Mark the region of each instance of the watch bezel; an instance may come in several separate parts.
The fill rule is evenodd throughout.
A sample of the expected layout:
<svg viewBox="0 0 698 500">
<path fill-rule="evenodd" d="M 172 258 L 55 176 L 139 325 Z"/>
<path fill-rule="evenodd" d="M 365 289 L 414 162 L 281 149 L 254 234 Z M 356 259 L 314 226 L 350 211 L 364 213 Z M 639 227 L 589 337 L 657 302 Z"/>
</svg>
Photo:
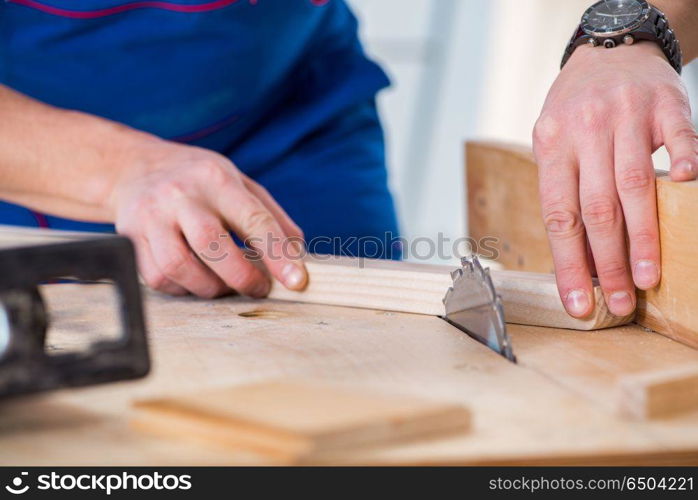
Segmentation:
<svg viewBox="0 0 698 500">
<path fill-rule="evenodd" d="M 636 0 L 643 4 L 644 4 L 641 16 L 630 25 L 614 31 L 596 31 L 593 27 L 587 20 L 589 16 L 597 6 L 604 3 L 604 0 L 600 0 L 586 10 L 582 17 L 581 28 L 586 34 L 591 36 L 605 38 L 613 37 L 626 34 L 638 28 L 648 20 L 651 13 L 651 6 L 647 0 Z"/>
</svg>

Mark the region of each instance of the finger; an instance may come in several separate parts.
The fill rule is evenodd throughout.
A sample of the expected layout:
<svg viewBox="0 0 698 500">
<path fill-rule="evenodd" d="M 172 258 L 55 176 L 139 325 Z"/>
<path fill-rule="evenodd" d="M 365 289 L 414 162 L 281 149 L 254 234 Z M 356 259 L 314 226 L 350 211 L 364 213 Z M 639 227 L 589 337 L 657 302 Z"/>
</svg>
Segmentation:
<svg viewBox="0 0 698 500">
<path fill-rule="evenodd" d="M 261 201 L 250 192 L 246 190 L 234 190 L 227 196 L 219 197 L 219 210 L 228 224 L 238 236 L 244 240 L 246 245 L 252 247 L 259 253 L 270 273 L 288 288 L 294 290 L 300 290 L 304 288 L 307 282 L 307 275 L 304 264 L 298 258 L 298 249 L 290 243 L 280 225 L 274 216 Z"/>
<path fill-rule="evenodd" d="M 592 278 L 597 278 L 598 276 L 595 265 L 591 248 L 587 236 L 586 241 L 586 250 L 587 260 L 590 272 Z"/>
<path fill-rule="evenodd" d="M 269 293 L 270 285 L 268 278 L 248 260 L 244 256 L 242 250 L 237 246 L 224 227 L 219 219 L 209 211 L 197 206 L 184 206 L 179 212 L 178 219 L 183 233 L 190 247 L 207 267 L 212 271 L 230 288 L 242 294 L 259 298 L 264 297 Z"/>
<path fill-rule="evenodd" d="M 304 240 L 304 235 L 301 229 L 263 186 L 243 175 L 243 181 L 248 190 L 258 198 L 268 209 L 274 216 L 279 223 L 283 231 L 288 237 L 300 240 Z"/>
<path fill-rule="evenodd" d="M 631 122 L 620 125 L 615 134 L 615 180 L 628 234 L 630 264 L 635 285 L 639 288 L 645 290 L 655 287 L 660 281 L 660 252 L 654 167 L 651 159 L 652 149 L 652 142 L 649 131 L 650 127 L 644 124 Z"/>
<path fill-rule="evenodd" d="M 146 237 L 150 245 L 154 260 L 161 273 L 170 280 L 194 294 L 203 298 L 213 298 L 222 294 L 226 291 L 226 286 L 213 272 L 206 268 L 192 252 L 184 240 L 178 228 L 154 222 L 146 230 Z"/>
<path fill-rule="evenodd" d="M 671 158 L 671 179 L 675 181 L 688 181 L 695 180 L 698 176 L 698 137 L 690 116 L 690 110 L 687 105 L 676 103 L 666 109 L 662 119 L 661 127 L 663 139 Z"/>
<path fill-rule="evenodd" d="M 162 274 L 155 262 L 148 242 L 142 237 L 134 237 L 133 239 L 136 252 L 136 256 L 139 270 L 142 278 L 149 287 L 160 292 L 175 296 L 183 296 L 188 294 L 187 290 L 171 281 Z"/>
<path fill-rule="evenodd" d="M 567 312 L 574 317 L 585 317 L 593 312 L 592 283 L 588 265 L 586 239 L 580 212 L 578 186 L 578 170 L 569 150 L 558 142 L 557 126 L 545 122 L 550 119 L 543 118 L 537 125 L 534 140 L 536 156 L 539 167 L 539 183 L 542 213 L 553 257 L 559 293 Z"/>
<path fill-rule="evenodd" d="M 629 268 L 625 239 L 625 230 L 621 207 L 616 188 L 613 163 L 614 159 L 613 143 L 611 137 L 602 133 L 597 133 L 586 137 L 583 146 L 579 148 L 580 154 L 580 199 L 583 220 L 591 247 L 598 276 L 609 310 L 618 317 L 631 314 L 635 307 L 635 292 Z"/>
</svg>

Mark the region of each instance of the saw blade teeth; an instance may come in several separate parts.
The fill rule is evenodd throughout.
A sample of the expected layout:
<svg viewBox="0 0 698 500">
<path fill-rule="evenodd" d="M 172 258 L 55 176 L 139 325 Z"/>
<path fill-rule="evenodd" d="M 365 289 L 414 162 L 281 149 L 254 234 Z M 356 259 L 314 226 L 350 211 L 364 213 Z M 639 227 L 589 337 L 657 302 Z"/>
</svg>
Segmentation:
<svg viewBox="0 0 698 500">
<path fill-rule="evenodd" d="M 495 301 L 499 299 L 499 296 L 496 291 L 489 268 L 488 267 L 486 275 L 485 280 L 487 286 L 490 291 L 492 297 Z"/>
<path fill-rule="evenodd" d="M 454 289 L 451 287 L 449 287 L 443 299 L 442 300 L 443 304 L 446 305 L 450 297 L 454 292 Z"/>
<path fill-rule="evenodd" d="M 480 275 L 484 275 L 485 270 L 482 265 L 477 256 L 475 254 L 473 257 L 473 265 L 477 270 Z"/>
<path fill-rule="evenodd" d="M 465 256 L 461 258 L 461 266 L 469 271 L 471 271 L 474 269 L 475 265 L 476 255 L 474 254 L 470 254 L 467 256 Z"/>
<path fill-rule="evenodd" d="M 506 330 L 506 326 L 505 319 L 503 302 L 501 296 L 495 292 L 493 302 L 494 300 L 494 305 L 499 314 L 498 316 L 506 338 L 508 337 Z"/>
<path fill-rule="evenodd" d="M 454 270 L 451 274 L 453 285 L 447 291 L 443 300 L 445 308 L 445 318 L 462 330 L 513 362 L 516 362 L 511 341 L 508 334 L 501 296 L 496 292 L 489 267 L 484 267 L 475 254 L 461 258 L 462 268 Z M 479 320 L 472 322 L 476 315 L 481 315 Z M 486 319 L 482 314 L 488 315 Z"/>
</svg>

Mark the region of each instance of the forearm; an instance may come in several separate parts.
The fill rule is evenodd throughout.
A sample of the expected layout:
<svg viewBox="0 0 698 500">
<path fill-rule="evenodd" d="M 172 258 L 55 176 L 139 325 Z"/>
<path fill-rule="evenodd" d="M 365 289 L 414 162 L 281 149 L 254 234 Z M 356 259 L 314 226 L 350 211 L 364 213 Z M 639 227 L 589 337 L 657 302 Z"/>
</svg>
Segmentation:
<svg viewBox="0 0 698 500">
<path fill-rule="evenodd" d="M 93 221 L 110 222 L 113 216 L 108 207 L 112 189 L 127 162 L 126 158 L 137 145 L 154 138 L 146 134 L 107 120 L 83 113 L 68 111 L 46 105 L 0 85 L 0 199 L 19 204 L 60 216 Z"/>
<path fill-rule="evenodd" d="M 698 57 L 698 0 L 652 0 L 651 3 L 664 12 L 681 45 L 684 57 L 684 64 L 687 64 Z"/>
</svg>

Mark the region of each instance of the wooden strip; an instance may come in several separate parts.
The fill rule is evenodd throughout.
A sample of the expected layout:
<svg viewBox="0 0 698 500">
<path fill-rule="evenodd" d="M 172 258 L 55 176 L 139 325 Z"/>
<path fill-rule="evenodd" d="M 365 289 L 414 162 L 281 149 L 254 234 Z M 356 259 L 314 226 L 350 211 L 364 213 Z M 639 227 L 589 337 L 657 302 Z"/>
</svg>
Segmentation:
<svg viewBox="0 0 698 500">
<path fill-rule="evenodd" d="M 218 389 L 190 395 L 140 401 L 135 405 L 142 413 L 133 423 L 139 429 L 165 436 L 190 438 L 235 449 L 248 449 L 293 463 L 301 461 L 315 461 L 327 453 L 350 450 L 363 447 L 402 443 L 452 434 L 463 434 L 470 429 L 470 412 L 463 406 L 420 399 L 382 395 L 298 381 L 293 382 L 281 381 Z"/>
<path fill-rule="evenodd" d="M 639 419 L 651 419 L 672 417 L 691 411 L 698 411 L 698 366 L 690 366 L 655 372 L 650 372 L 626 376 L 619 381 L 619 410 L 622 414 Z"/>
<path fill-rule="evenodd" d="M 305 260 L 309 275 L 309 284 L 303 292 L 289 291 L 276 281 L 273 285 L 269 298 L 299 302 L 342 306 L 441 316 L 444 314 L 443 298 L 452 282 L 450 274 L 453 268 L 448 266 L 439 266 L 402 262 L 315 255 L 308 255 Z"/>
<path fill-rule="evenodd" d="M 309 286 L 302 292 L 289 291 L 278 283 L 274 283 L 269 297 L 282 300 L 443 316 L 444 312 L 443 297 L 452 283 L 450 275 L 453 267 L 414 263 L 309 255 L 306 260 L 309 276 Z M 592 330 L 624 324 L 631 321 L 632 317 L 618 318 L 609 313 L 598 285 L 595 290 L 597 306 L 593 315 L 585 319 L 576 319 L 567 314 L 559 298 L 554 276 L 531 273 L 500 271 L 492 271 L 491 275 L 496 289 L 503 299 L 506 321 L 512 323 L 582 330 Z"/>
<path fill-rule="evenodd" d="M 492 271 L 492 276 L 497 292 L 501 295 L 504 304 L 506 321 L 509 323 L 589 331 L 602 329 L 626 324 L 632 321 L 633 315 L 621 318 L 611 314 L 606 305 L 601 288 L 596 284 L 594 288 L 595 309 L 592 315 L 584 319 L 577 319 L 568 315 L 560 299 L 554 275 L 511 271 Z"/>
</svg>

